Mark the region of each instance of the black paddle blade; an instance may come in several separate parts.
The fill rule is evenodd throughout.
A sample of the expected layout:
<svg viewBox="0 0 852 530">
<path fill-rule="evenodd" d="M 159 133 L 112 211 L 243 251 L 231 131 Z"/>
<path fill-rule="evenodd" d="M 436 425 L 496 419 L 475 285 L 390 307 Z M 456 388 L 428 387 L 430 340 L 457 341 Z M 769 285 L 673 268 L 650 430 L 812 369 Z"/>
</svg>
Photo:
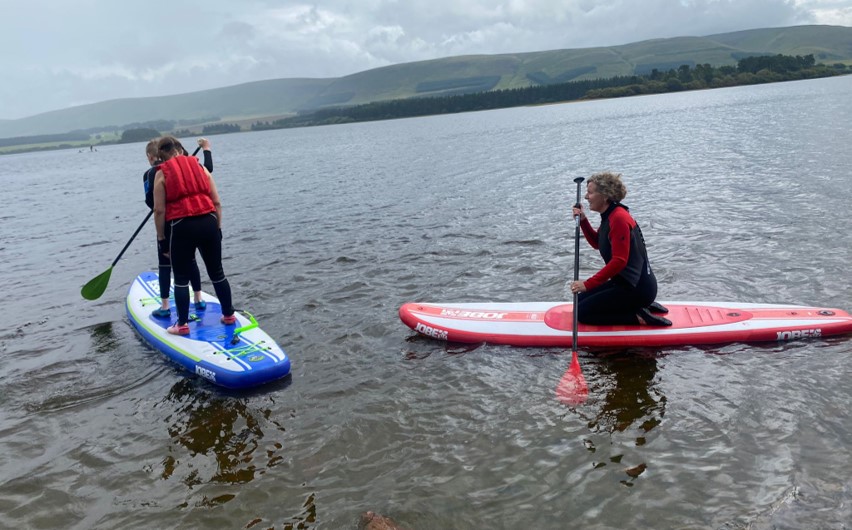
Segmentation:
<svg viewBox="0 0 852 530">
<path fill-rule="evenodd" d="M 112 267 L 111 267 L 84 285 L 81 290 L 81 294 L 84 299 L 91 300 L 98 299 L 105 291 L 111 275 Z"/>
</svg>

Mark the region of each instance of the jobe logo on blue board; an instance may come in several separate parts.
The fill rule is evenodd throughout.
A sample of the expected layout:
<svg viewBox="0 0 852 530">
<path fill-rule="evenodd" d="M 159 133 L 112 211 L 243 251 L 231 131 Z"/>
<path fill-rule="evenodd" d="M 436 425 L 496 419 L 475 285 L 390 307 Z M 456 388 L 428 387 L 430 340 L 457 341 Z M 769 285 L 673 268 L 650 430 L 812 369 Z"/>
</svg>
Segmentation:
<svg viewBox="0 0 852 530">
<path fill-rule="evenodd" d="M 195 369 L 195 373 L 200 376 L 205 378 L 213 382 L 217 381 L 216 380 L 216 376 L 215 372 L 205 368 L 196 365 Z"/>
</svg>

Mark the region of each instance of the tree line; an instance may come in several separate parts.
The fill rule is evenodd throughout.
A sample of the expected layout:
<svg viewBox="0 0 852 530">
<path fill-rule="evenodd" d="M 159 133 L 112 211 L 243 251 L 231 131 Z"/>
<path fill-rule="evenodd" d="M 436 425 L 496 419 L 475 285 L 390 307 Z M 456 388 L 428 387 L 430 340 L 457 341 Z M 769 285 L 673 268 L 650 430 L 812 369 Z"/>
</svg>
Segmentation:
<svg viewBox="0 0 852 530">
<path fill-rule="evenodd" d="M 19 137 L 0 138 L 0 147 L 6 147 L 22 145 L 62 142 L 85 142 L 90 140 L 90 134 L 76 131 L 75 132 L 55 134 L 51 134 Z"/>
<path fill-rule="evenodd" d="M 171 130 L 178 126 L 194 125 L 208 121 L 216 121 L 220 119 L 217 115 L 203 118 L 172 120 L 153 120 L 145 122 L 134 122 L 120 126 L 112 125 L 86 129 L 80 129 L 64 133 L 22 136 L 6 138 L 0 138 L 0 147 L 23 146 L 63 142 L 71 142 L 68 144 L 61 144 L 60 147 L 70 147 L 74 144 L 87 143 L 102 145 L 113 143 L 129 143 L 149 140 L 160 135 L 159 130 Z M 122 131 L 121 138 L 116 141 L 101 141 L 102 133 Z M 226 132 L 233 132 L 235 127 L 238 132 L 240 126 L 231 126 Z"/>
<path fill-rule="evenodd" d="M 646 75 L 615 76 L 611 78 L 554 83 L 529 87 L 434 97 L 418 97 L 370 103 L 356 106 L 326 108 L 272 121 L 258 121 L 251 125 L 251 130 L 262 130 L 412 117 L 564 102 L 585 99 L 607 98 L 755 84 L 833 76 L 850 73 L 850 68 L 841 62 L 833 65 L 816 64 L 813 54 L 802 56 L 787 56 L 779 54 L 774 56 L 753 56 L 740 59 L 736 67 L 730 65 L 715 67 L 709 64 L 683 65 L 663 71 L 654 68 Z"/>
<path fill-rule="evenodd" d="M 125 129 L 117 143 L 126 143 L 145 142 L 163 135 L 158 130 L 146 127 Z M 222 123 L 203 126 L 201 134 L 206 135 L 222 134 L 241 131 L 241 127 L 237 124 Z M 171 132 L 171 134 L 177 137 L 182 137 L 191 136 L 196 133 L 188 129 L 179 129 Z"/>
<path fill-rule="evenodd" d="M 541 72 L 527 76 L 541 84 L 529 87 L 437 96 L 421 96 L 350 106 L 328 107 L 273 121 L 257 121 L 250 126 L 253 131 L 401 118 L 556 103 L 571 101 L 715 88 L 852 74 L 852 68 L 840 62 L 832 65 L 817 64 L 813 55 L 793 56 L 779 54 L 774 56 L 750 56 L 739 59 L 736 66 L 728 65 L 716 67 L 706 64 L 682 64 L 676 68 L 652 68 L 649 73 L 599 79 L 559 82 L 565 75 L 551 78 Z M 97 144 L 147 141 L 162 134 L 158 131 L 170 131 L 177 136 L 190 136 L 195 133 L 186 128 L 175 130 L 176 125 L 182 127 L 219 119 L 211 116 L 203 119 L 181 120 L 158 120 L 65 133 L 0 139 L 0 147 L 19 146 L 56 142 L 87 143 L 96 131 L 123 131 L 120 139 L 113 141 L 96 141 Z M 218 123 L 204 126 L 200 134 L 207 135 L 241 132 L 241 125 L 234 123 Z M 587 71 L 571 71 L 578 75 Z M 59 147 L 72 147 L 68 143 Z M 93 139 L 100 140 L 99 134 Z"/>
</svg>

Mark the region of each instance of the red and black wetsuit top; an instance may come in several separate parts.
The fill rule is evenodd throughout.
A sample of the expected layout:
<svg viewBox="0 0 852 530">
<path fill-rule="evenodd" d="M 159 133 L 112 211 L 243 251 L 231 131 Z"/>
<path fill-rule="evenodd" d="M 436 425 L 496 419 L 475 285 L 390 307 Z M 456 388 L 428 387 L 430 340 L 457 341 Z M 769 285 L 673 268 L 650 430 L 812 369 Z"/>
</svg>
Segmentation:
<svg viewBox="0 0 852 530">
<path fill-rule="evenodd" d="M 596 232 L 587 219 L 582 220 L 581 227 L 586 239 L 592 247 L 598 249 L 606 264 L 602 269 L 584 282 L 588 291 L 602 285 L 610 279 L 620 278 L 635 288 L 643 276 L 652 274 L 641 229 L 629 213 L 628 207 L 619 203 L 612 203 L 601 216 L 601 225 Z"/>
</svg>

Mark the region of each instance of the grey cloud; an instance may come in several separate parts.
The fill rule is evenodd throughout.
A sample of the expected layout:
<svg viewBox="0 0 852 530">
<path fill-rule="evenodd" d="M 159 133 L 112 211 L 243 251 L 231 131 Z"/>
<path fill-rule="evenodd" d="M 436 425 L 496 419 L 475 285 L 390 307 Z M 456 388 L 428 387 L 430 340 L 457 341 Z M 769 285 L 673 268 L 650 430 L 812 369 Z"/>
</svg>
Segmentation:
<svg viewBox="0 0 852 530">
<path fill-rule="evenodd" d="M 847 2 L 832 0 L 517 0 L 498 1 L 488 0 L 333 0 L 304 4 L 272 0 L 204 0 L 152 0 L 142 3 L 89 0 L 87 10 L 76 4 L 37 0 L 6 0 L 0 24 L 0 48 L 16 51 L 3 55 L 4 83 L 0 84 L 0 118 L 15 118 L 67 106 L 123 97 L 141 97 L 186 92 L 264 79 L 288 77 L 335 77 L 390 64 L 465 54 L 493 54 L 622 44 L 646 39 L 684 35 L 705 35 L 752 28 L 793 25 L 852 15 Z"/>
</svg>

